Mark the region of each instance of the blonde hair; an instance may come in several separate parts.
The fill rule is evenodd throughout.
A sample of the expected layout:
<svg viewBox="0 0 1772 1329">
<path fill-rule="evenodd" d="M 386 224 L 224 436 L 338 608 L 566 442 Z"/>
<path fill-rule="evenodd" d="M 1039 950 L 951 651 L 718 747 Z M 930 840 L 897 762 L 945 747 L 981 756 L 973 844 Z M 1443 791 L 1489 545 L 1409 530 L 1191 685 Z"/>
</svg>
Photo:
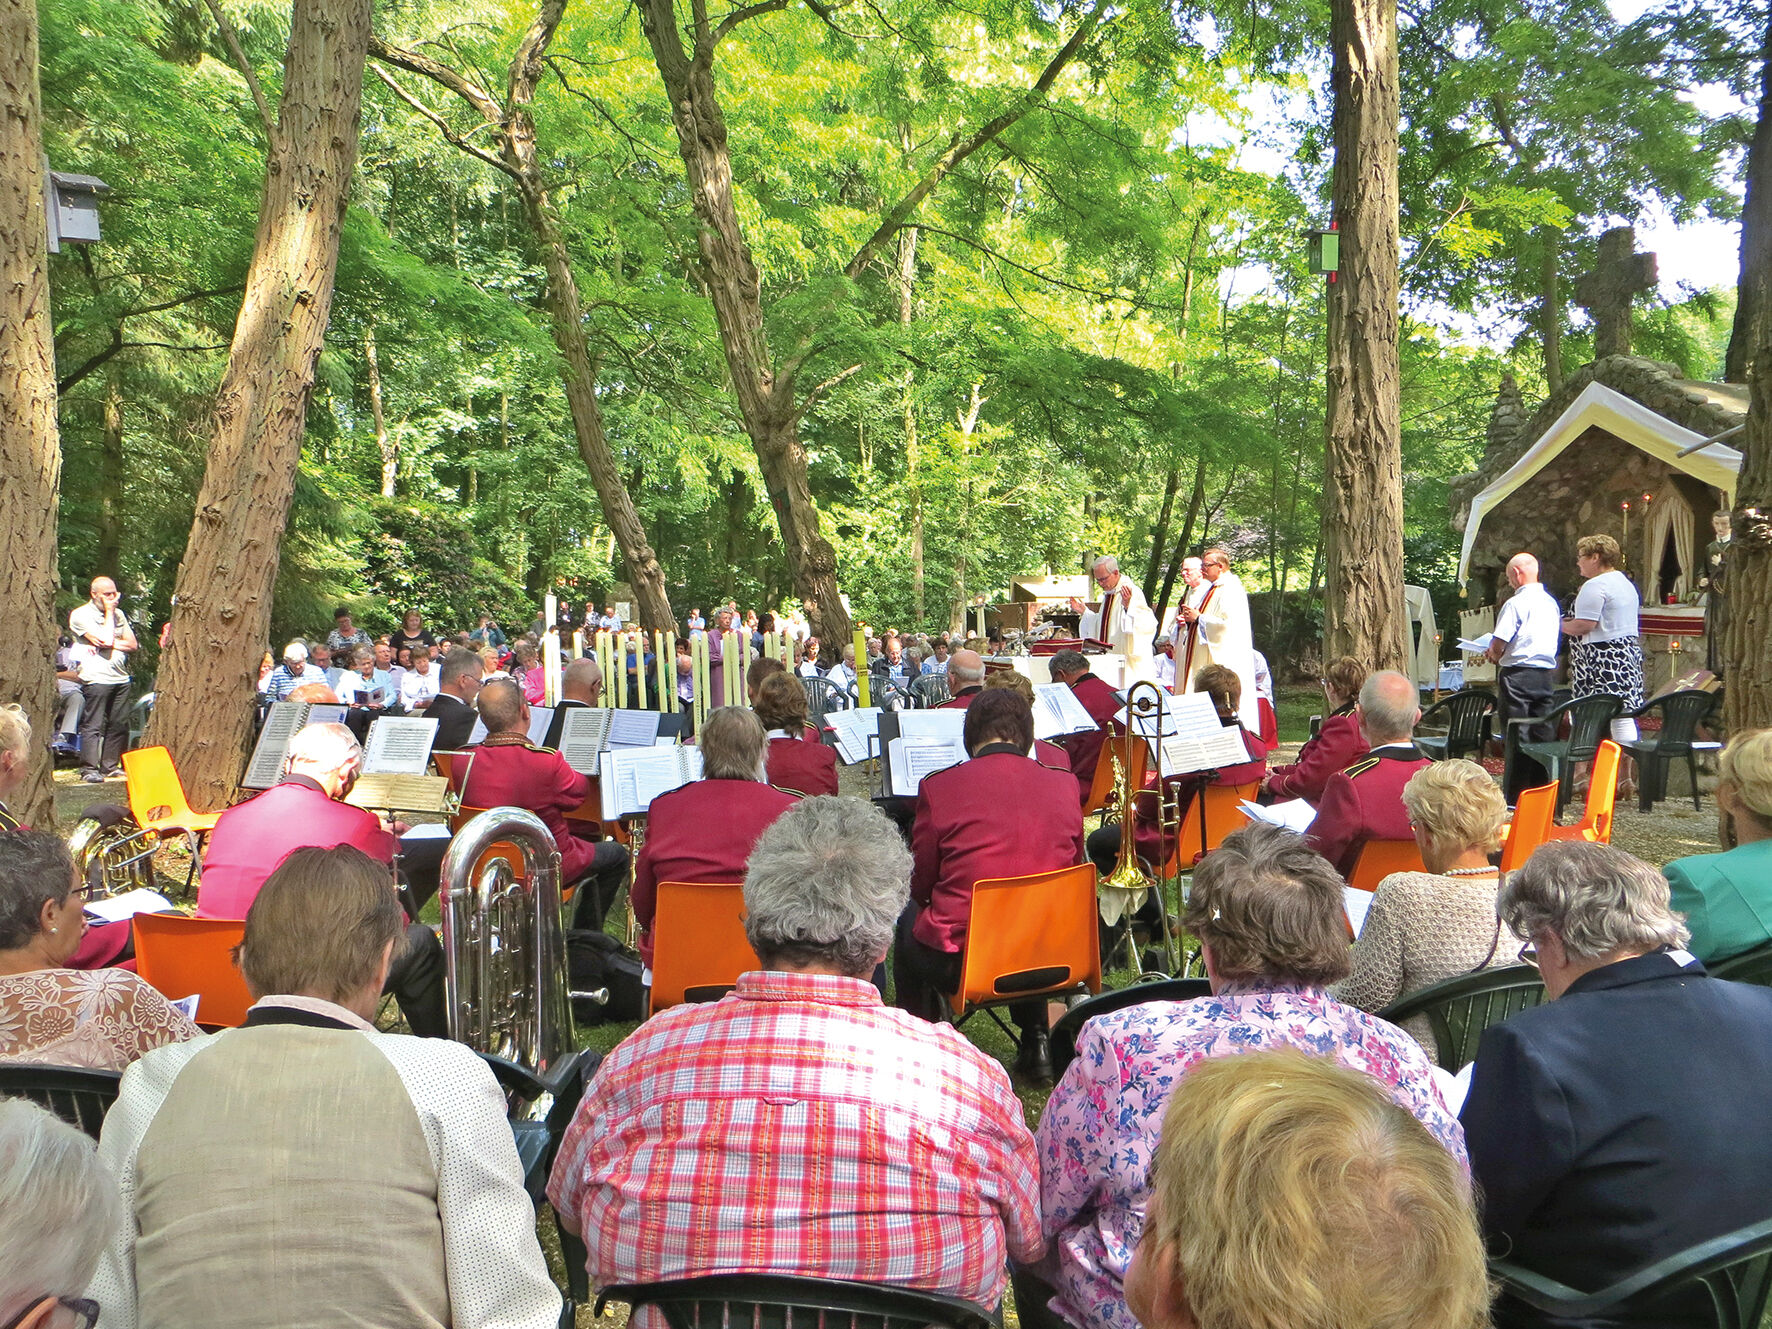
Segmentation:
<svg viewBox="0 0 1772 1329">
<path fill-rule="evenodd" d="M 1764 824 L 1772 825 L 1772 728 L 1742 731 L 1731 738 L 1719 758 L 1719 780 L 1731 786 L 1741 806 Z"/>
<path fill-rule="evenodd" d="M 1452 855 L 1469 848 L 1491 855 L 1500 848 L 1507 810 L 1504 796 L 1484 768 L 1468 759 L 1437 761 L 1417 771 L 1405 785 L 1401 798 L 1417 836 L 1440 855 Z"/>
<path fill-rule="evenodd" d="M 1576 548 L 1577 555 L 1582 557 L 1591 556 L 1597 557 L 1603 566 L 1609 570 L 1617 567 L 1621 556 L 1620 546 L 1615 538 L 1607 534 L 1597 534 L 1584 537 L 1578 540 Z"/>
<path fill-rule="evenodd" d="M 1014 669 L 1000 669 L 987 674 L 983 686 L 986 690 L 1005 689 L 1015 692 L 1032 707 L 1035 697 L 1034 686 L 1032 680 Z"/>
<path fill-rule="evenodd" d="M 22 756 L 29 750 L 32 730 L 28 717 L 21 707 L 13 703 L 0 705 L 0 753 L 13 753 Z"/>
<path fill-rule="evenodd" d="M 1152 1196 L 1139 1259 L 1158 1262 L 1183 1283 L 1187 1303 L 1201 1329 L 1475 1329 L 1489 1324 L 1490 1285 L 1469 1185 L 1456 1159 L 1370 1076 L 1290 1048 L 1208 1059 L 1184 1076 L 1169 1101 L 1152 1170 Z"/>
</svg>

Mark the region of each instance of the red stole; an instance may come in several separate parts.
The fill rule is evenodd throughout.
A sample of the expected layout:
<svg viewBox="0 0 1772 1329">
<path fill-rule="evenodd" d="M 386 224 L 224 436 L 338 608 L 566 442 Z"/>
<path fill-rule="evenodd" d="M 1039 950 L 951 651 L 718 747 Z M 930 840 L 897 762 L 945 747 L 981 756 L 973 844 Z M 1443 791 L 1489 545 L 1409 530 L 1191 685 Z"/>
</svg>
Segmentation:
<svg viewBox="0 0 1772 1329">
<path fill-rule="evenodd" d="M 1188 641 L 1181 669 L 1177 676 L 1175 692 L 1182 693 L 1188 691 L 1191 685 L 1192 673 L 1192 660 L 1195 646 L 1199 633 L 1199 616 L 1189 625 Z M 1216 583 L 1208 583 L 1208 589 L 1197 608 L 1197 614 L 1203 614 L 1216 589 Z"/>
</svg>

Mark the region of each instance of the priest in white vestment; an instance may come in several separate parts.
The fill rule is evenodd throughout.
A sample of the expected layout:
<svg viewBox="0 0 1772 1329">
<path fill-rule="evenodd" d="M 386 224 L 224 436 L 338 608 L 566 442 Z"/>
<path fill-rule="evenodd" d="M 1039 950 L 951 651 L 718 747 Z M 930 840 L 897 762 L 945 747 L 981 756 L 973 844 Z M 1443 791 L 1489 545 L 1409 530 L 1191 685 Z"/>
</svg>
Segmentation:
<svg viewBox="0 0 1772 1329">
<path fill-rule="evenodd" d="M 1229 570 L 1228 555 L 1220 548 L 1204 550 L 1201 562 L 1207 588 L 1197 608 L 1183 607 L 1180 615 L 1193 625 L 1195 635 L 1184 689 L 1191 688 L 1192 676 L 1207 664 L 1219 664 L 1232 670 L 1243 684 L 1239 708 L 1239 722 L 1252 733 L 1260 733 L 1259 707 L 1248 599 L 1239 578 Z"/>
<path fill-rule="evenodd" d="M 1073 597 L 1071 607 L 1081 615 L 1080 634 L 1083 638 L 1106 642 L 1110 650 L 1124 655 L 1127 663 L 1127 682 L 1155 679 L 1153 640 L 1156 633 L 1156 620 L 1141 589 L 1122 573 L 1113 556 L 1103 556 L 1094 562 L 1092 574 L 1103 594 L 1099 609 L 1091 610 Z"/>
<path fill-rule="evenodd" d="M 1159 649 L 1157 664 L 1158 681 L 1177 694 L 1190 690 L 1184 679 L 1189 648 L 1197 634 L 1194 626 L 1179 611 L 1184 608 L 1197 608 L 1206 590 L 1199 557 L 1189 556 L 1183 560 L 1180 571 L 1183 587 L 1183 595 Z"/>
</svg>

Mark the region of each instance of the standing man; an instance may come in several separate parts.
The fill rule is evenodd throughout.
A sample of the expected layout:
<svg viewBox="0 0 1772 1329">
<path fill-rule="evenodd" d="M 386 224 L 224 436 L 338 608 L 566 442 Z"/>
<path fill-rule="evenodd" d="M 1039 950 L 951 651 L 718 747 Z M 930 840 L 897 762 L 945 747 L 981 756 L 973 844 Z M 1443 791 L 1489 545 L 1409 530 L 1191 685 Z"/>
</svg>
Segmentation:
<svg viewBox="0 0 1772 1329">
<path fill-rule="evenodd" d="M 1520 552 L 1507 563 L 1506 576 L 1514 591 L 1499 611 L 1486 658 L 1498 666 L 1501 730 L 1505 737 L 1509 718 L 1541 717 L 1552 709 L 1557 651 L 1561 636 L 1559 607 L 1539 581 L 1539 561 L 1530 553 Z M 1509 764 L 1504 776 L 1504 796 L 1510 805 L 1517 801 L 1520 790 L 1547 782 L 1550 776 L 1536 759 L 1519 754 Z M 1555 737 L 1548 724 L 1527 726 L 1524 741 L 1543 742 Z"/>
<path fill-rule="evenodd" d="M 1169 637 L 1159 649 L 1161 657 L 1157 663 L 1158 681 L 1177 693 L 1187 691 L 1187 682 L 1192 676 L 1191 660 L 1197 635 L 1193 624 L 1180 611 L 1189 608 L 1197 610 L 1206 590 L 1200 557 L 1190 556 L 1182 560 L 1181 577 L 1184 584 L 1182 601 L 1177 610 Z"/>
<path fill-rule="evenodd" d="M 1091 610 L 1075 597 L 1070 602 L 1073 610 L 1081 615 L 1080 634 L 1083 638 L 1103 641 L 1126 658 L 1127 682 L 1155 678 L 1152 642 L 1158 624 L 1141 590 L 1122 573 L 1115 557 L 1103 555 L 1092 566 L 1092 574 L 1103 595 L 1099 609 Z"/>
<path fill-rule="evenodd" d="M 1229 568 L 1229 556 L 1223 548 L 1206 548 L 1201 557 L 1201 569 L 1206 585 L 1197 607 L 1183 606 L 1179 613 L 1193 628 L 1185 670 L 1178 674 L 1179 692 L 1193 691 L 1193 678 L 1208 664 L 1222 665 L 1238 675 L 1241 685 L 1238 720 L 1247 731 L 1260 733 L 1259 707 L 1248 599 L 1239 578 Z"/>
<path fill-rule="evenodd" d="M 129 658 L 140 646 L 119 604 L 119 594 L 112 578 L 101 576 L 91 581 L 89 601 L 71 612 L 69 622 L 75 640 L 89 648 L 80 660 L 79 671 L 83 700 L 79 730 L 82 781 L 95 784 L 122 773 L 121 756 L 127 742 L 131 688 Z"/>
</svg>

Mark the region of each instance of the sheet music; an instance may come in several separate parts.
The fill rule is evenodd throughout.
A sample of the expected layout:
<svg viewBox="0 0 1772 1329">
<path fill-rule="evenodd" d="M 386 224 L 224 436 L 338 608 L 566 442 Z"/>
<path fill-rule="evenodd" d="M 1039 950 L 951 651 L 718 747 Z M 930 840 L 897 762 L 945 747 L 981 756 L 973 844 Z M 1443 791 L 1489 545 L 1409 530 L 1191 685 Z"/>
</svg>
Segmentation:
<svg viewBox="0 0 1772 1329">
<path fill-rule="evenodd" d="M 169 1004 L 184 1013 L 190 1020 L 196 1021 L 201 994 L 193 993 L 183 998 L 170 1000 Z"/>
<path fill-rule="evenodd" d="M 289 739 L 303 726 L 310 708 L 308 704 L 289 702 L 277 702 L 272 704 L 252 754 L 242 785 L 254 789 L 268 789 L 280 781 Z"/>
<path fill-rule="evenodd" d="M 960 763 L 968 759 L 961 743 L 899 737 L 888 742 L 888 762 L 892 795 L 908 797 L 916 795 L 925 776 Z"/>
<path fill-rule="evenodd" d="M 164 895 L 150 889 L 137 888 L 112 897 L 89 900 L 84 907 L 84 913 L 105 922 L 117 922 L 141 913 L 176 912 L 175 907 Z"/>
<path fill-rule="evenodd" d="M 1160 719 L 1161 735 L 1170 735 L 1178 732 L 1182 723 L 1175 704 L 1184 699 L 1179 696 L 1164 706 Z M 1142 711 L 1137 718 L 1136 731 L 1146 739 L 1158 736 L 1159 718 L 1156 711 Z M 1113 718 L 1123 729 L 1129 727 L 1129 708 L 1123 705 Z M 1206 694 L 1184 694 L 1188 696 L 1198 695 L 1202 697 Z"/>
<path fill-rule="evenodd" d="M 561 730 L 559 750 L 569 766 L 581 774 L 596 776 L 600 773 L 600 754 L 606 746 L 613 711 L 607 708 L 573 707 L 566 710 Z"/>
<path fill-rule="evenodd" d="M 422 775 L 426 771 L 438 726 L 438 721 L 421 717 L 384 717 L 380 718 L 371 726 L 362 769 L 364 774 L 399 774 Z"/>
<path fill-rule="evenodd" d="M 654 746 L 659 730 L 659 712 L 631 709 L 616 709 L 610 712 L 612 718 L 608 730 L 605 747 L 610 749 Z"/>
<path fill-rule="evenodd" d="M 450 810 L 449 782 L 441 776 L 402 774 L 366 774 L 359 777 L 342 801 L 357 807 L 379 812 L 404 812 L 444 814 Z"/>
<path fill-rule="evenodd" d="M 1362 930 L 1374 897 L 1372 892 L 1344 886 L 1344 906 L 1353 934 L 1357 938 Z"/>
<path fill-rule="evenodd" d="M 900 737 L 913 741 L 927 741 L 953 744 L 963 749 L 963 737 L 966 712 L 963 708 L 939 709 L 900 712 L 897 717 Z"/>
<path fill-rule="evenodd" d="M 1075 733 L 1093 731 L 1099 727 L 1077 699 L 1071 688 L 1063 683 L 1036 684 L 1034 686 L 1035 698 L 1033 707 L 1034 733 L 1035 739 L 1044 740 Z"/>
<path fill-rule="evenodd" d="M 1297 798 L 1265 806 L 1246 801 L 1240 802 L 1239 808 L 1249 819 L 1277 825 L 1301 834 L 1306 832 L 1314 820 L 1317 809 L 1306 800 Z"/>
<path fill-rule="evenodd" d="M 603 818 L 609 820 L 645 812 L 654 797 L 702 778 L 702 757 L 698 748 L 680 746 L 672 749 L 654 747 L 611 750 L 605 758 L 599 786 Z"/>
<path fill-rule="evenodd" d="M 872 740 L 877 739 L 878 723 L 883 710 L 877 706 L 834 711 L 824 716 L 824 723 L 836 734 L 838 755 L 845 764 L 853 765 L 866 760 L 873 754 Z"/>
<path fill-rule="evenodd" d="M 1216 769 L 1222 767 L 1247 763 L 1250 759 L 1238 728 L 1220 726 L 1215 735 L 1207 738 L 1193 738 L 1186 735 L 1174 735 L 1161 740 L 1159 772 L 1162 777 Z"/>
</svg>

